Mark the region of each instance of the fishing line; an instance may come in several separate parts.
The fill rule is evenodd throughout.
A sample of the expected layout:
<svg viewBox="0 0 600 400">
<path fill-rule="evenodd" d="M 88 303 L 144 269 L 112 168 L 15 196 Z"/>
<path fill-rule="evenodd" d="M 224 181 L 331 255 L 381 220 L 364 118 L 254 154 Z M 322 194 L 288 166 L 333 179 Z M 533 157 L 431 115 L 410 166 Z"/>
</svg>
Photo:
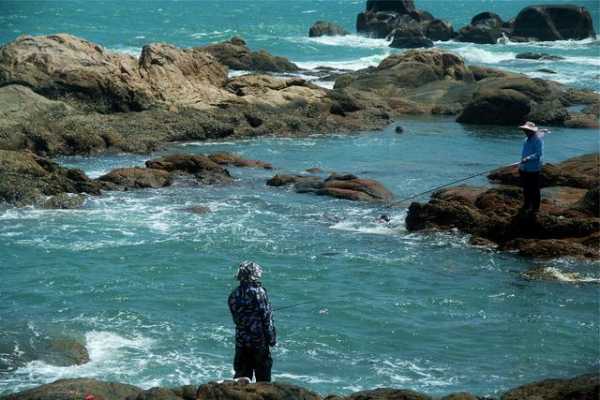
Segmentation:
<svg viewBox="0 0 600 400">
<path fill-rule="evenodd" d="M 449 186 L 457 184 L 482 175 L 488 174 L 501 168 L 512 167 L 520 164 L 522 162 L 517 162 L 512 164 L 504 166 L 500 166 L 492 169 L 481 172 L 456 180 L 452 181 L 448 183 L 431 188 L 427 190 L 388 204 L 388 207 L 400 206 L 407 201 L 438 190 Z"/>
</svg>

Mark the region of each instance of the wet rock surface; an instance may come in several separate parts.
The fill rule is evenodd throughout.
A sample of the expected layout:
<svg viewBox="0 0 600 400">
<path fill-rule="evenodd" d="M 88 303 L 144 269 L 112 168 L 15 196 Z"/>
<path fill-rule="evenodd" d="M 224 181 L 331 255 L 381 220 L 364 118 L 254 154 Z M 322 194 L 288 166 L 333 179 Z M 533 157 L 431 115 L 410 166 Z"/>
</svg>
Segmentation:
<svg viewBox="0 0 600 400">
<path fill-rule="evenodd" d="M 324 21 L 317 21 L 309 28 L 309 37 L 334 36 L 344 36 L 350 34 L 350 33 L 340 26 L 332 22 Z"/>
<path fill-rule="evenodd" d="M 388 202 L 392 200 L 393 194 L 380 183 L 374 180 L 359 178 L 353 175 L 342 175 L 332 174 L 328 178 L 324 179 L 317 176 L 295 175 L 276 175 L 267 181 L 267 186 L 285 186 L 292 185 L 295 191 L 299 193 L 310 193 L 343 199 L 356 201 L 377 202 Z"/>
<path fill-rule="evenodd" d="M 189 385 L 172 388 L 163 388 L 157 387 L 144 390 L 131 385 L 105 382 L 93 379 L 81 378 L 77 379 L 64 379 L 32 389 L 1 397 L 2 400 L 40 400 L 44 399 L 79 400 L 91 394 L 98 400 L 223 400 L 231 399 L 244 400 L 324 400 L 432 400 L 431 396 L 411 390 L 384 388 L 356 392 L 345 396 L 331 395 L 324 397 L 316 393 L 298 386 L 284 383 L 267 383 L 245 384 L 228 381 L 220 383 L 210 382 L 199 386 Z M 524 385 L 505 392 L 499 399 L 504 400 L 557 400 L 572 399 L 591 400 L 597 398 L 600 388 L 600 379 L 595 373 L 568 379 L 549 379 Z M 450 394 L 440 400 L 479 400 L 491 399 L 487 397 L 480 397 L 466 392 Z"/>
<path fill-rule="evenodd" d="M 553 190 L 544 192 L 541 209 L 538 214 L 525 213 L 520 210 L 522 203 L 522 189 L 516 186 L 503 186 L 486 189 L 476 187 L 462 186 L 444 189 L 433 194 L 431 200 L 427 204 L 411 203 L 406 219 L 407 229 L 413 231 L 432 229 L 450 230 L 454 228 L 492 242 L 502 250 L 516 250 L 523 256 L 539 258 L 574 257 L 596 259 L 600 258 L 600 253 L 597 245 L 600 228 L 600 220 L 598 216 L 598 188 L 597 184 L 588 190 Z M 563 163 L 563 169 L 570 171 L 585 171 L 593 163 L 591 155 L 568 160 Z M 567 186 L 571 180 L 553 181 Z M 594 175 L 590 180 L 598 179 L 598 175 Z"/>
<path fill-rule="evenodd" d="M 520 11 L 513 24 L 512 35 L 516 37 L 528 40 L 548 41 L 565 40 L 571 39 L 578 40 L 584 39 L 589 37 L 596 38 L 591 15 L 588 10 L 583 7 L 572 5 L 538 5 L 527 7 Z"/>
<path fill-rule="evenodd" d="M 137 168 L 122 168 L 116 169 L 98 178 L 98 180 L 103 184 L 103 188 L 107 190 L 115 190 L 129 188 L 158 188 L 171 185 L 173 180 L 169 172 L 160 169 L 144 168 Z"/>
<path fill-rule="evenodd" d="M 87 177 L 81 170 L 65 168 L 52 161 L 29 152 L 20 152 L 4 150 L 0 150 L 0 202 L 19 207 L 34 205 L 43 208 L 75 208 L 81 206 L 85 198 L 79 194 L 100 195 L 101 185 Z"/>
</svg>

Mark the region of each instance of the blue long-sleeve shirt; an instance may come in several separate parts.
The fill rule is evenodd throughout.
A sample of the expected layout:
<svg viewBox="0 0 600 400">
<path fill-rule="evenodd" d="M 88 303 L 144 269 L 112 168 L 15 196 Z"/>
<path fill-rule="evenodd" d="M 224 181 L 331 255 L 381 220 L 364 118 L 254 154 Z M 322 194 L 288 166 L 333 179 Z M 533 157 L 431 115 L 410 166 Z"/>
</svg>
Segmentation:
<svg viewBox="0 0 600 400">
<path fill-rule="evenodd" d="M 544 146 L 542 138 L 538 134 L 533 134 L 528 136 L 523 145 L 522 152 L 522 159 L 526 159 L 526 161 L 521 163 L 519 169 L 526 172 L 537 172 L 541 171 L 543 162 L 543 148 Z"/>
<path fill-rule="evenodd" d="M 236 329 L 236 346 L 241 347 L 255 347 L 274 346 L 276 342 L 276 333 L 272 315 L 272 308 L 266 291 L 259 282 L 241 282 L 239 286 L 229 296 L 228 303 Z"/>
</svg>

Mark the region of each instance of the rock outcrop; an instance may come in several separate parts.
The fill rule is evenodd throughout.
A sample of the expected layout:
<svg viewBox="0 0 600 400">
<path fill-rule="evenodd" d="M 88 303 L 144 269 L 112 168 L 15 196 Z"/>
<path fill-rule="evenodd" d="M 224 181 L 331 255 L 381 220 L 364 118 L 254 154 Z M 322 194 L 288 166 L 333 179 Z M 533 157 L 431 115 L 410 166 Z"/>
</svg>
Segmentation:
<svg viewBox="0 0 600 400">
<path fill-rule="evenodd" d="M 578 40 L 590 37 L 596 38 L 591 15 L 585 7 L 566 5 L 539 5 L 526 7 L 516 16 L 512 29 L 512 36 L 520 40 L 552 41 L 573 39 Z"/>
<path fill-rule="evenodd" d="M 600 395 L 600 376 L 597 374 L 588 374 L 569 379 L 549 379 L 534 383 L 524 385 L 508 391 L 501 396 L 501 400 L 548 400 L 579 399 L 583 400 L 590 399 L 597 399 Z"/>
<path fill-rule="evenodd" d="M 34 206 L 44 208 L 76 208 L 82 205 L 86 197 L 81 194 L 99 195 L 101 186 L 96 182 L 88 178 L 81 170 L 75 169 L 63 168 L 56 163 L 29 152 L 21 152 L 0 150 L 0 202 L 19 207 L 28 206 Z"/>
<path fill-rule="evenodd" d="M 172 388 L 163 388 L 157 387 L 144 390 L 131 385 L 105 382 L 93 379 L 81 378 L 77 379 L 64 379 L 28 390 L 0 397 L 0 400 L 40 400 L 45 399 L 80 400 L 90 395 L 99 400 L 225 400 L 229 399 L 246 400 L 320 400 L 324 398 L 316 393 L 298 386 L 284 383 L 265 383 L 245 384 L 228 381 L 220 383 L 210 382 L 199 386 L 189 385 Z M 597 374 L 588 374 L 569 379 L 549 379 L 521 386 L 510 390 L 502 395 L 501 400 L 552 400 L 575 399 L 587 400 L 597 399 L 600 388 L 600 379 Z M 379 388 L 349 394 L 345 396 L 330 395 L 323 399 L 327 400 L 433 400 L 431 396 L 411 390 L 401 389 Z M 485 399 L 463 391 L 445 396 L 440 400 L 470 400 Z"/>
<path fill-rule="evenodd" d="M 267 185 L 272 186 L 282 186 L 293 185 L 295 191 L 299 193 L 311 193 L 343 199 L 356 201 L 379 202 L 388 202 L 392 200 L 393 194 L 380 183 L 374 180 L 359 178 L 353 175 L 341 175 L 333 174 L 324 180 L 316 176 L 290 175 L 277 175 L 267 181 Z"/>
<path fill-rule="evenodd" d="M 224 64 L 230 55 L 233 61 L 254 64 L 239 66 L 248 69 L 273 70 L 263 66 L 273 63 L 288 71 L 298 69 L 273 56 L 261 58 L 260 54 L 251 52 L 239 37 L 221 44 L 189 49 L 181 49 L 165 44 L 151 44 L 144 47 L 139 59 L 128 55 L 112 53 L 93 43 L 70 35 L 60 34 L 47 36 L 25 36 L 0 47 L 0 129 L 0 148 L 13 150 L 28 149 L 42 155 L 69 154 L 92 154 L 109 151 L 150 152 L 170 141 L 266 135 L 298 135 L 337 131 L 350 131 L 381 127 L 389 122 L 389 117 L 375 105 L 364 103 L 358 108 L 332 112 L 339 109 L 340 100 L 348 95 L 316 86 L 298 78 L 286 79 L 263 75 L 247 75 L 227 79 L 228 69 Z"/>
<path fill-rule="evenodd" d="M 286 58 L 272 55 L 263 49 L 257 52 L 251 51 L 247 46 L 245 41 L 237 36 L 228 41 L 203 47 L 195 48 L 194 51 L 203 51 L 211 54 L 222 64 L 230 68 L 235 70 L 284 73 L 287 72 L 296 72 L 301 69 Z"/>
<path fill-rule="evenodd" d="M 574 5 L 541 5 L 526 7 L 512 21 L 504 21 L 496 14 L 489 12 L 483 12 L 473 17 L 469 25 L 465 26 L 455 33 L 450 23 L 435 18 L 429 13 L 416 8 L 413 0 L 390 1 L 386 0 L 371 0 L 367 2 L 366 11 L 357 15 L 356 32 L 378 38 L 389 38 L 394 36 L 394 31 L 399 30 L 404 32 L 402 36 L 407 37 L 407 28 L 411 27 L 418 30 L 425 38 L 433 40 L 447 40 L 454 39 L 458 41 L 485 44 L 497 44 L 499 39 L 522 42 L 527 41 L 549 41 L 573 39 L 577 40 L 590 37 L 596 38 L 591 15 L 587 9 Z"/>
<path fill-rule="evenodd" d="M 208 154 L 209 159 L 216 163 L 220 165 L 229 165 L 237 167 L 248 168 L 257 168 L 270 170 L 273 169 L 272 164 L 259 160 L 245 159 L 235 154 L 223 152 L 218 153 Z"/>
<path fill-rule="evenodd" d="M 596 182 L 589 190 L 575 190 L 568 187 L 553 187 L 544 191 L 541 209 L 537 216 L 520 213 L 522 202 L 522 189 L 515 186 L 502 186 L 489 189 L 463 186 L 441 190 L 433 194 L 431 200 L 425 204 L 415 203 L 411 204 L 406 220 L 407 229 L 414 231 L 426 229 L 456 229 L 474 236 L 483 238 L 497 244 L 504 250 L 516 250 L 525 256 L 540 258 L 552 258 L 564 256 L 580 257 L 595 259 L 600 258 L 600 251 L 597 246 L 600 227 L 598 186 Z M 591 164 L 588 156 L 565 161 L 568 168 L 575 169 L 572 165 L 577 164 L 579 171 L 586 170 L 585 164 Z M 580 182 L 581 175 L 575 175 L 577 179 L 560 179 L 545 183 L 566 184 L 573 182 Z M 508 181 L 507 174 L 491 174 L 497 179 Z M 597 163 L 594 176 L 589 180 L 597 182 L 599 178 Z"/>
<path fill-rule="evenodd" d="M 359 14 L 357 18 L 356 28 L 358 33 L 377 38 L 393 38 L 391 47 L 407 48 L 422 47 L 429 47 L 433 45 L 432 40 L 449 40 L 455 35 L 452 26 L 449 22 L 434 18 L 430 13 L 416 9 L 413 0 L 392 1 L 386 0 L 368 0 L 366 7 L 366 11 Z"/>
<path fill-rule="evenodd" d="M 317 21 L 309 28 L 309 37 L 334 36 L 343 36 L 351 34 L 340 26 L 334 23 L 326 21 Z"/>
<path fill-rule="evenodd" d="M 551 61 L 562 60 L 565 58 L 564 57 L 542 53 L 529 52 L 526 52 L 522 53 L 518 53 L 515 57 L 515 58 L 520 59 L 537 60 L 542 61 Z"/>
<path fill-rule="evenodd" d="M 498 39 L 502 37 L 505 30 L 503 29 L 504 23 L 500 17 L 497 14 L 489 12 L 483 12 L 473 17 L 470 24 L 460 29 L 455 37 L 455 41 L 465 42 L 469 42 L 481 44 L 497 44 Z"/>
</svg>

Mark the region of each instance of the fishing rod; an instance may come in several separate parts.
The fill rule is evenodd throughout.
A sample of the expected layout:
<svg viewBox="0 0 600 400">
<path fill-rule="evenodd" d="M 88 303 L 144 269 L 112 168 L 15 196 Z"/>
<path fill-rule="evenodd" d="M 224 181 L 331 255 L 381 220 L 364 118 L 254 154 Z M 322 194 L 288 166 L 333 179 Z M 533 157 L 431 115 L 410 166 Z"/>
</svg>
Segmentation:
<svg viewBox="0 0 600 400">
<path fill-rule="evenodd" d="M 521 162 L 517 162 L 512 164 L 504 166 L 501 166 L 488 170 L 471 175 L 445 184 L 431 188 L 427 190 L 410 196 L 394 202 L 389 205 L 390 207 L 400 205 L 405 202 L 421 196 L 455 184 L 460 183 L 479 176 L 490 173 L 504 167 L 510 167 L 515 166 L 521 164 Z"/>
</svg>

